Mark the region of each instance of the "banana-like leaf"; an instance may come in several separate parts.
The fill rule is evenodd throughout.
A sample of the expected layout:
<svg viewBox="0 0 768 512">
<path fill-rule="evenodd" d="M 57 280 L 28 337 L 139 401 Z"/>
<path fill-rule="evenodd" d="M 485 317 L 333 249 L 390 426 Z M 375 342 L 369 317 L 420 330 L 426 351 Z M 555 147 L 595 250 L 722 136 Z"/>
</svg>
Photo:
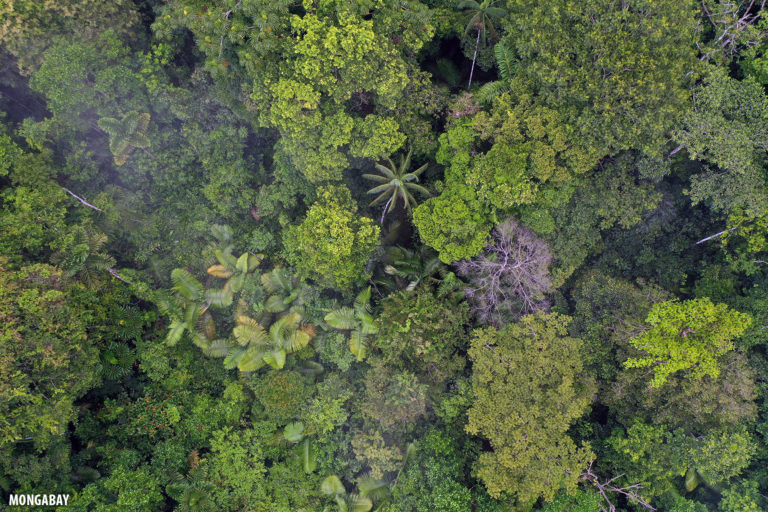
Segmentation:
<svg viewBox="0 0 768 512">
<path fill-rule="evenodd" d="M 264 258 L 264 254 L 249 254 L 248 259 L 248 271 L 251 272 L 259 266 Z"/>
<path fill-rule="evenodd" d="M 244 274 L 248 272 L 248 258 L 249 254 L 246 252 L 241 255 L 237 260 L 235 266 L 238 271 Z"/>
<path fill-rule="evenodd" d="M 686 473 L 685 478 L 685 487 L 687 492 L 691 492 L 695 490 L 699 485 L 701 481 L 699 477 L 698 472 L 693 468 L 689 468 Z"/>
<path fill-rule="evenodd" d="M 388 489 L 388 485 L 386 481 L 380 479 L 370 478 L 365 478 L 357 485 L 361 497 L 373 496 L 377 499 L 382 499 L 387 493 Z"/>
<path fill-rule="evenodd" d="M 346 491 L 340 479 L 335 475 L 330 475 L 323 480 L 320 487 L 321 492 L 327 495 L 342 495 L 346 493 Z"/>
<path fill-rule="evenodd" d="M 312 375 L 314 376 L 322 374 L 324 371 L 323 365 L 315 361 L 306 361 L 302 362 L 302 367 L 298 371 L 303 374 Z"/>
<path fill-rule="evenodd" d="M 271 295 L 267 300 L 265 304 L 265 308 L 268 312 L 275 313 L 281 312 L 286 310 L 287 306 L 284 300 L 281 296 L 277 295 Z"/>
<path fill-rule="evenodd" d="M 349 512 L 368 512 L 372 509 L 373 505 L 372 501 L 369 498 L 360 496 L 355 494 L 350 494 L 347 500 Z"/>
<path fill-rule="evenodd" d="M 260 324 L 254 320 L 246 316 L 242 316 L 237 319 L 238 324 L 233 330 L 234 335 L 239 344 L 243 346 L 254 345 L 264 345 L 268 343 L 268 337 L 266 332 Z"/>
<path fill-rule="evenodd" d="M 359 331 L 353 331 L 350 336 L 350 348 L 351 352 L 355 355 L 358 362 L 365 360 L 367 349 L 365 341 L 365 336 Z"/>
<path fill-rule="evenodd" d="M 225 267 L 229 269 L 236 269 L 237 260 L 231 253 L 231 246 L 229 246 L 223 250 L 216 250 L 214 253 L 218 261 Z"/>
<path fill-rule="evenodd" d="M 269 365 L 275 369 L 281 369 L 284 367 L 286 359 L 286 354 L 285 350 L 281 349 L 275 349 L 277 350 L 268 351 L 263 354 L 263 360 Z"/>
<path fill-rule="evenodd" d="M 251 347 L 247 350 L 241 349 L 239 350 L 244 350 L 244 354 L 239 360 L 236 367 L 241 371 L 246 372 L 255 371 L 264 366 L 264 353 L 263 349 L 256 347 Z"/>
<path fill-rule="evenodd" d="M 261 276 L 261 280 L 263 285 L 270 294 L 282 292 L 292 289 L 292 284 L 291 279 L 283 269 L 277 268 L 270 272 Z"/>
<path fill-rule="evenodd" d="M 344 330 L 350 330 L 355 329 L 357 325 L 357 321 L 354 310 L 351 308 L 343 307 L 330 312 L 324 318 L 325 322 L 333 328 Z"/>
<path fill-rule="evenodd" d="M 205 311 L 204 309 L 200 307 L 196 304 L 190 304 L 187 308 L 185 312 L 184 321 L 188 326 L 192 326 L 196 325 L 198 321 L 199 315 Z"/>
<path fill-rule="evenodd" d="M 187 324 L 177 319 L 172 320 L 165 342 L 166 341 L 167 345 L 172 346 L 176 345 L 181 338 L 184 332 L 187 328 Z"/>
<path fill-rule="evenodd" d="M 310 474 L 314 472 L 317 468 L 317 464 L 312 444 L 310 438 L 305 438 L 301 445 L 301 456 L 304 469 L 306 474 Z"/>
<path fill-rule="evenodd" d="M 219 265 L 214 265 L 208 268 L 207 273 L 215 277 L 222 278 L 227 278 L 231 277 L 233 273 L 221 264 L 217 264 Z"/>
<path fill-rule="evenodd" d="M 293 443 L 297 443 L 304 438 L 304 433 L 305 427 L 303 422 L 299 422 L 289 423 L 284 429 L 283 435 L 286 440 Z"/>
<path fill-rule="evenodd" d="M 187 299 L 196 302 L 201 301 L 203 294 L 203 286 L 197 279 L 184 269 L 178 268 L 172 271 L 171 276 L 174 291 L 175 291 Z"/>
</svg>

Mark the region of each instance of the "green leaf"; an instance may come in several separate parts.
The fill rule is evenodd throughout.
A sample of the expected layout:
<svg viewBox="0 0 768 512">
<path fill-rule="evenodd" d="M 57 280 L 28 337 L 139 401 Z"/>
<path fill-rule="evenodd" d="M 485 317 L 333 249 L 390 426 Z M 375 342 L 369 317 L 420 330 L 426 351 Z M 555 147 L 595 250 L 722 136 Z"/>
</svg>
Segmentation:
<svg viewBox="0 0 768 512">
<path fill-rule="evenodd" d="M 283 298 L 278 295 L 273 295 L 267 298 L 265 305 L 265 310 L 271 313 L 276 313 L 284 311 L 287 309 L 287 305 L 284 302 Z"/>
<path fill-rule="evenodd" d="M 377 494 L 376 492 L 389 487 L 386 481 L 380 479 L 370 478 L 364 478 L 358 485 L 358 489 L 361 497 L 365 497 Z"/>
<path fill-rule="evenodd" d="M 232 232 L 231 228 L 227 225 L 215 224 L 211 226 L 211 231 L 213 235 L 217 240 L 223 244 L 229 242 L 232 237 Z"/>
<path fill-rule="evenodd" d="M 239 366 L 241 362 L 244 358 L 246 354 L 246 349 L 241 347 L 236 347 L 231 349 L 225 358 L 223 364 L 226 369 L 232 369 Z"/>
<path fill-rule="evenodd" d="M 304 433 L 305 427 L 303 423 L 299 421 L 286 425 L 283 434 L 285 439 L 290 442 L 297 443 L 304 438 Z"/>
<path fill-rule="evenodd" d="M 372 509 L 373 505 L 372 501 L 369 498 L 351 494 L 348 499 L 349 508 L 350 512 L 368 512 Z"/>
<path fill-rule="evenodd" d="M 198 302 L 202 300 L 203 294 L 203 287 L 201 283 L 187 271 L 183 269 L 177 268 L 172 271 L 171 278 L 173 285 L 173 290 L 191 301 Z"/>
<path fill-rule="evenodd" d="M 244 274 L 248 272 L 248 258 L 249 254 L 246 252 L 241 255 L 237 260 L 236 265 L 236 269 L 240 272 Z"/>
<path fill-rule="evenodd" d="M 215 250 L 214 254 L 219 262 L 225 267 L 229 269 L 234 269 L 237 263 L 237 259 L 231 255 L 231 245 L 224 250 Z"/>
<path fill-rule="evenodd" d="M 226 288 L 222 289 L 214 290 L 207 290 L 205 293 L 205 298 L 212 306 L 219 307 L 227 307 L 231 305 L 233 301 L 233 295 L 231 291 Z"/>
<path fill-rule="evenodd" d="M 166 344 L 170 346 L 174 346 L 181 338 L 184 332 L 187 328 L 187 324 L 176 319 L 171 322 L 168 333 L 166 337 Z"/>
<path fill-rule="evenodd" d="M 301 349 L 307 346 L 311 338 L 308 334 L 302 331 L 295 331 L 290 334 L 284 338 L 283 347 L 290 352 L 296 352 Z"/>
<path fill-rule="evenodd" d="M 333 328 L 344 330 L 351 330 L 355 328 L 357 324 L 357 321 L 355 317 L 355 313 L 353 309 L 345 307 L 346 308 L 337 309 L 327 314 L 324 318 L 325 322 Z"/>
<path fill-rule="evenodd" d="M 282 369 L 285 363 L 286 359 L 286 354 L 285 350 L 281 349 L 276 350 L 268 351 L 263 354 L 263 360 L 268 364 L 275 369 Z"/>
<path fill-rule="evenodd" d="M 244 285 L 245 281 L 246 274 L 242 273 L 238 273 L 228 280 L 226 287 L 230 289 L 232 293 L 236 293 L 240 291 Z"/>
<path fill-rule="evenodd" d="M 224 357 L 234 348 L 227 339 L 217 339 L 210 342 L 207 348 L 208 349 L 204 349 L 204 353 L 208 356 L 213 357 Z"/>
<path fill-rule="evenodd" d="M 320 487 L 321 492 L 327 495 L 342 495 L 346 493 L 346 491 L 343 485 L 338 476 L 334 475 L 330 475 L 323 480 Z"/>
<path fill-rule="evenodd" d="M 236 365 L 239 371 L 248 372 L 255 371 L 264 366 L 264 350 L 258 347 L 250 347 L 246 350 L 241 348 L 237 350 L 243 351 L 243 354 L 238 361 Z"/>
<path fill-rule="evenodd" d="M 370 312 L 370 307 L 369 303 L 371 295 L 371 287 L 369 286 L 361 291 L 355 299 L 354 304 L 354 310 L 358 315 L 362 313 Z"/>
<path fill-rule="evenodd" d="M 301 453 L 304 470 L 306 474 L 310 474 L 316 470 L 317 464 L 312 445 L 310 438 L 305 438 L 301 446 Z"/>
<path fill-rule="evenodd" d="M 350 336 L 350 349 L 352 353 L 356 356 L 358 363 L 364 360 L 366 356 L 366 351 L 365 336 L 359 331 L 353 331 Z"/>
<path fill-rule="evenodd" d="M 233 334 L 240 345 L 247 346 L 251 344 L 258 345 L 264 345 L 268 343 L 268 337 L 266 332 L 260 324 L 249 317 L 241 316 L 237 320 L 238 324 L 233 330 Z"/>
<path fill-rule="evenodd" d="M 686 473 L 685 478 L 685 487 L 687 492 L 691 492 L 695 490 L 700 483 L 700 479 L 697 471 L 693 468 L 689 468 Z"/>
</svg>

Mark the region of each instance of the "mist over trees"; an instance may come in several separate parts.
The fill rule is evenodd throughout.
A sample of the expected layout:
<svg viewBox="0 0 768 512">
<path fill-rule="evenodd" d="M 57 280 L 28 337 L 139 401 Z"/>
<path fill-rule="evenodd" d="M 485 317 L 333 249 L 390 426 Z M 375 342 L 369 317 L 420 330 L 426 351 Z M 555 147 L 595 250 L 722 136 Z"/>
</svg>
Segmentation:
<svg viewBox="0 0 768 512">
<path fill-rule="evenodd" d="M 768 510 L 768 7 L 762 0 L 355 0 L 17 0 L 0 2 L 0 504 L 15 494 L 69 494 L 68 509 L 78 512 L 206 512 L 757 512 Z"/>
</svg>

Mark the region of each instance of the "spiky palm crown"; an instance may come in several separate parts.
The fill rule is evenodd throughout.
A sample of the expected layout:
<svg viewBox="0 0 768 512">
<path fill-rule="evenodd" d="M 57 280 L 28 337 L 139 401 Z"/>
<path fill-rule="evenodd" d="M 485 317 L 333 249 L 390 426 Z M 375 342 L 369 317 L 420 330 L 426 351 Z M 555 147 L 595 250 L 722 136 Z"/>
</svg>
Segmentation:
<svg viewBox="0 0 768 512">
<path fill-rule="evenodd" d="M 119 120 L 115 118 L 101 118 L 98 122 L 98 126 L 110 136 L 110 149 L 113 154 L 115 164 L 119 166 L 123 165 L 135 148 L 147 148 L 150 144 L 150 140 L 145 134 L 149 126 L 150 114 L 131 111 L 124 116 Z"/>
<path fill-rule="evenodd" d="M 381 184 L 369 190 L 368 194 L 380 194 L 369 204 L 373 206 L 389 198 L 385 207 L 385 213 L 391 213 L 398 201 L 398 197 L 402 199 L 405 208 L 409 210 L 418 204 L 411 192 L 419 192 L 429 196 L 429 191 L 424 187 L 418 184 L 419 176 L 428 168 L 426 163 L 413 172 L 408 172 L 412 153 L 412 149 L 405 155 L 400 157 L 400 165 L 396 166 L 391 159 L 387 158 L 388 167 L 380 164 L 374 165 L 381 174 L 363 174 L 364 178 Z"/>
<path fill-rule="evenodd" d="M 495 6 L 499 0 L 483 0 L 481 4 L 474 0 L 464 0 L 458 6 L 458 10 L 470 10 L 472 14 L 466 26 L 465 33 L 470 33 L 473 29 L 479 31 L 485 39 L 486 34 L 490 33 L 492 40 L 495 41 L 499 38 L 493 23 L 493 18 L 502 18 L 507 15 L 507 11 L 501 8 Z"/>
</svg>

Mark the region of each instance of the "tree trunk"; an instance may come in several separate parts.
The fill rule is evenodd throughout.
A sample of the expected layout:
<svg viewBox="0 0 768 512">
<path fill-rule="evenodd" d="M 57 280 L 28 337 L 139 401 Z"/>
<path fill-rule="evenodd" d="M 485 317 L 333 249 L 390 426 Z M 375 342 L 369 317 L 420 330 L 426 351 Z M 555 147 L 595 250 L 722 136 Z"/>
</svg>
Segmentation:
<svg viewBox="0 0 768 512">
<path fill-rule="evenodd" d="M 473 58 L 470 74 L 468 86 L 468 91 L 471 87 L 471 85 L 476 59 L 477 54 L 479 46 L 481 31 L 478 27 L 477 32 L 476 46 L 475 48 Z"/>
</svg>

